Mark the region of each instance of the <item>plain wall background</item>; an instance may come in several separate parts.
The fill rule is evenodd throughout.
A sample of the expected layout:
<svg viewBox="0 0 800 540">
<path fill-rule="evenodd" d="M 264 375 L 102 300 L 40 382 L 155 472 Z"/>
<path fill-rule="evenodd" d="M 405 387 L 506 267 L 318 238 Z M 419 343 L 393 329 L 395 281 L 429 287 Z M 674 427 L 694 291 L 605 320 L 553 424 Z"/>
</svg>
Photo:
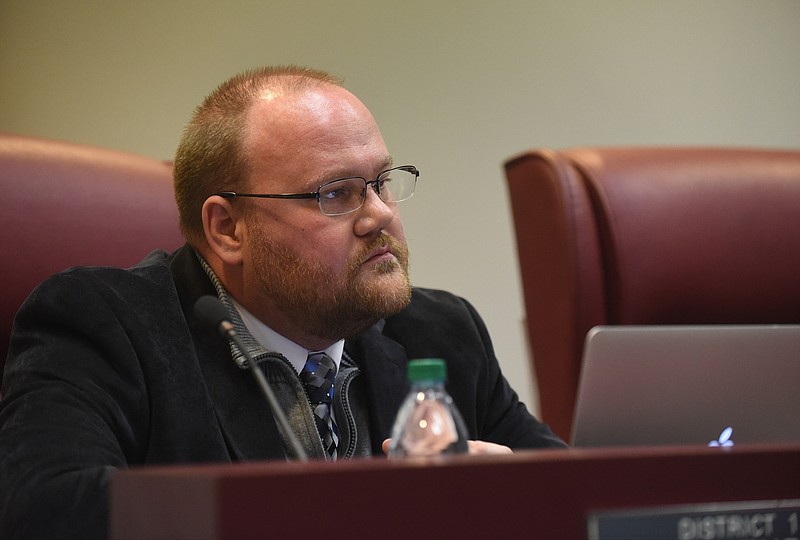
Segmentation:
<svg viewBox="0 0 800 540">
<path fill-rule="evenodd" d="M 512 155 L 536 146 L 560 148 L 579 145 L 688 144 L 800 147 L 800 3 L 796 0 L 653 1 L 641 0 L 580 1 L 366 0 L 129 0 L 0 0 L 0 130 L 103 146 L 170 160 L 184 124 L 204 96 L 227 77 L 257 65 L 296 63 L 325 69 L 345 78 L 346 86 L 364 101 L 376 117 L 396 162 L 417 164 L 422 173 L 416 196 L 401 207 L 412 254 L 412 281 L 417 285 L 448 289 L 469 299 L 484 316 L 506 375 L 531 408 L 537 409 L 535 386 L 531 383 L 514 237 L 502 163 Z"/>
</svg>

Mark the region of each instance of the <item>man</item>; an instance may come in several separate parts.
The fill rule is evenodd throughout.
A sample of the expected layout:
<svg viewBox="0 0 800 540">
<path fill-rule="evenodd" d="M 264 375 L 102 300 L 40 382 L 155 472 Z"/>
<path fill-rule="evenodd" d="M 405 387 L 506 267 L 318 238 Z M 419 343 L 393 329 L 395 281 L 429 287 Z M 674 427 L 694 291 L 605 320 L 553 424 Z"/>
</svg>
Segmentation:
<svg viewBox="0 0 800 540">
<path fill-rule="evenodd" d="M 3 383 L 4 400 L 0 412 L 0 535 L 4 538 L 46 536 L 104 537 L 108 521 L 107 484 L 112 471 L 133 465 L 296 458 L 289 434 L 278 425 L 242 362 L 243 354 L 192 314 L 197 299 L 210 294 L 219 298 L 258 368 L 265 374 L 305 453 L 315 459 L 340 459 L 381 454 L 403 395 L 407 360 L 419 357 L 441 357 L 449 364 L 449 388 L 468 425 L 472 452 L 499 452 L 514 448 L 563 446 L 562 442 L 529 414 L 501 374 L 484 325 L 469 303 L 444 292 L 410 288 L 408 274 L 408 254 L 397 204 L 412 195 L 418 174 L 416 167 L 394 164 L 372 116 L 362 103 L 326 73 L 285 66 L 244 73 L 223 84 L 198 108 L 178 148 L 175 164 L 175 192 L 187 245 L 174 253 L 154 252 L 133 269 L 73 269 L 46 281 L 31 296 L 18 314 Z M 323 389 L 313 388 L 303 386 L 310 376 Z"/>
</svg>

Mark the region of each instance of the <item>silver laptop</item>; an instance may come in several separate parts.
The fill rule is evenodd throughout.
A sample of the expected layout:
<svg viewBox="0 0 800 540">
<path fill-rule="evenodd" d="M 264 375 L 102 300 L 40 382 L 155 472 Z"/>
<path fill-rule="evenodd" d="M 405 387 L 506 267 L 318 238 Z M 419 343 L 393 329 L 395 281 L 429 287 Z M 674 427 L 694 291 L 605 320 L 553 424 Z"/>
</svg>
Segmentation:
<svg viewBox="0 0 800 540">
<path fill-rule="evenodd" d="M 800 442 L 800 326 L 789 325 L 767 326 L 703 326 L 598 326 L 587 334 L 571 441 L 575 447 L 650 445 L 699 445 L 726 446 L 748 443 Z"/>
</svg>

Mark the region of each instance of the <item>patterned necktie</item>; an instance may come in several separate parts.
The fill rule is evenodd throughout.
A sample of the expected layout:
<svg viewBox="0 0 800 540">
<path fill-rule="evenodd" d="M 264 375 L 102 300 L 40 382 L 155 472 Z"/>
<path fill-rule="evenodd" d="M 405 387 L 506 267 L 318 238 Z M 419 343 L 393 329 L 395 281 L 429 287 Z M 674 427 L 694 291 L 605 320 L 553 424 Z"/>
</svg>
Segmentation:
<svg viewBox="0 0 800 540">
<path fill-rule="evenodd" d="M 337 447 L 339 440 L 338 429 L 331 416 L 331 409 L 334 391 L 334 384 L 336 373 L 336 366 L 333 360 L 323 352 L 309 355 L 300 376 L 311 403 L 313 409 L 318 430 L 327 454 L 334 460 L 337 456 Z"/>
</svg>

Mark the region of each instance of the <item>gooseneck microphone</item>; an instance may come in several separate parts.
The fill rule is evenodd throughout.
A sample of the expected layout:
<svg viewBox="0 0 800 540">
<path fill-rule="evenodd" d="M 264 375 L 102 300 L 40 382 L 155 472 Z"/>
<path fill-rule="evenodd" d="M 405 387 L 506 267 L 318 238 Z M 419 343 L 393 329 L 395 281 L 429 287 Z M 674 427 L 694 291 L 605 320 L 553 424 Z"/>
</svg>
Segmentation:
<svg viewBox="0 0 800 540">
<path fill-rule="evenodd" d="M 251 356 L 239 339 L 231 322 L 226 308 L 218 298 L 210 295 L 204 295 L 196 301 L 193 312 L 196 319 L 201 323 L 214 328 L 241 351 L 246 360 L 248 369 L 252 374 L 256 382 L 266 399 L 276 420 L 287 437 L 297 459 L 301 461 L 307 461 L 307 456 L 290 424 L 287 419 L 264 375 L 256 365 Z"/>
</svg>

